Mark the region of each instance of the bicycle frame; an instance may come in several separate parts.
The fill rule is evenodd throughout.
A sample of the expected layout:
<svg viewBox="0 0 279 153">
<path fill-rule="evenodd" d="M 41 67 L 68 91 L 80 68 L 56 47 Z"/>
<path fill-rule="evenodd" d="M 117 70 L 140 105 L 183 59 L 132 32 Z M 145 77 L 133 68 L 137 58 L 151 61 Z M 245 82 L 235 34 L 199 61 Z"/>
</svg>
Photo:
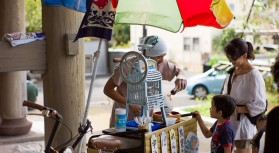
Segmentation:
<svg viewBox="0 0 279 153">
<path fill-rule="evenodd" d="M 74 140 L 72 139 L 76 137 L 71 138 L 68 142 L 57 147 L 61 149 L 56 150 L 51 146 L 54 139 L 61 124 L 62 122 L 63 124 L 63 117 L 55 110 L 54 109 L 42 106 L 29 101 L 24 101 L 23 104 L 23 106 L 25 106 L 33 108 L 41 111 L 43 116 L 46 117 L 52 117 L 55 119 L 55 123 L 52 129 L 51 134 L 48 140 L 47 144 L 45 148 L 45 153 L 62 152 L 63 152 L 68 148 L 72 148 L 72 153 L 75 148 L 80 142 L 85 134 L 90 130 L 92 133 L 92 128 L 91 123 L 88 119 L 85 125 L 80 124 L 80 126 L 78 129 L 78 136 L 72 145 L 68 145 Z M 39 115 L 38 113 L 37 115 Z"/>
</svg>

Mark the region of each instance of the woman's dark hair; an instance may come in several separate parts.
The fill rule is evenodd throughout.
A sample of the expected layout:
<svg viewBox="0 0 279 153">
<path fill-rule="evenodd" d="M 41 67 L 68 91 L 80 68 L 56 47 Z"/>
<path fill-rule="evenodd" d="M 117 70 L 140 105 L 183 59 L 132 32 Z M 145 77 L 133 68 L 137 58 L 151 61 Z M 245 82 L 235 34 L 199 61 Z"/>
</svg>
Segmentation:
<svg viewBox="0 0 279 153">
<path fill-rule="evenodd" d="M 277 140 L 278 140 L 279 136 L 279 106 L 278 106 L 274 108 L 268 113 L 267 118 L 266 131 L 265 140 L 264 153 L 273 153 L 278 152 L 278 146 L 279 144 Z"/>
<path fill-rule="evenodd" d="M 235 101 L 231 96 L 227 95 L 215 95 L 212 99 L 212 101 L 216 108 L 216 111 L 222 111 L 223 117 L 224 118 L 226 119 L 230 117 L 235 110 L 236 105 L 235 102 Z"/>
<path fill-rule="evenodd" d="M 278 92 L 279 90 L 279 53 L 275 59 L 275 63 L 272 65 L 271 70 L 271 71 L 273 75 L 274 81 L 277 85 L 278 87 Z"/>
<path fill-rule="evenodd" d="M 230 60 L 236 60 L 241 56 L 246 53 L 247 53 L 247 59 L 254 60 L 255 58 L 254 51 L 253 47 L 251 43 L 246 41 L 241 38 L 236 38 L 232 40 L 224 47 L 224 50 L 227 56 Z"/>
</svg>

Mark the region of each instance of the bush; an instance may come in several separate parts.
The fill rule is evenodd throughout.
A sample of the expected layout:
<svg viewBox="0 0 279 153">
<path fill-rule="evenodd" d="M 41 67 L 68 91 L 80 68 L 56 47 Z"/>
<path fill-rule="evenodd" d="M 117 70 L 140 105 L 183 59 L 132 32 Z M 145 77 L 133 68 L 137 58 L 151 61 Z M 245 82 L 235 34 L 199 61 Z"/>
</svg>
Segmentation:
<svg viewBox="0 0 279 153">
<path fill-rule="evenodd" d="M 218 63 L 218 61 L 228 61 L 227 57 L 223 55 L 224 56 L 217 55 L 213 55 L 215 56 L 211 56 L 209 61 L 209 65 L 212 66 Z"/>
<path fill-rule="evenodd" d="M 197 111 L 195 110 L 199 111 L 202 116 L 208 116 L 209 118 L 210 114 L 211 100 L 214 95 L 215 94 L 208 94 L 206 98 L 201 100 L 202 99 L 196 99 L 198 98 L 194 99 L 199 102 L 201 102 L 201 104 L 195 107 L 191 107 L 183 109 L 183 111 L 190 112 Z"/>
</svg>

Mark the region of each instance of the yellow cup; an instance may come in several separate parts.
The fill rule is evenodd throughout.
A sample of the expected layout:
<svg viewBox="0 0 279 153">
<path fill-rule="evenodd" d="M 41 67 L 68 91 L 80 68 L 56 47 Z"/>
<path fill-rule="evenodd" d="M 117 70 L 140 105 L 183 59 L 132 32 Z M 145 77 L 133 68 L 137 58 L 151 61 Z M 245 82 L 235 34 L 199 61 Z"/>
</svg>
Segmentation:
<svg viewBox="0 0 279 153">
<path fill-rule="evenodd" d="M 140 130 L 144 129 L 148 130 L 148 126 L 146 125 L 138 125 L 138 130 Z"/>
</svg>

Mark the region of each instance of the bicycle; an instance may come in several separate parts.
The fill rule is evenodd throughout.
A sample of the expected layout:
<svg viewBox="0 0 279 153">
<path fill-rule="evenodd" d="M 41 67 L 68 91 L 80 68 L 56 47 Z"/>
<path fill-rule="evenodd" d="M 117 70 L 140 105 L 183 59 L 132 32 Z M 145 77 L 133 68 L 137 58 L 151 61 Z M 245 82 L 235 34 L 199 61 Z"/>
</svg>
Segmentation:
<svg viewBox="0 0 279 153">
<path fill-rule="evenodd" d="M 55 110 L 51 108 L 47 107 L 28 101 L 24 101 L 22 106 L 26 106 L 35 109 L 39 110 L 43 113 L 39 114 L 28 114 L 31 115 L 41 115 L 47 118 L 50 118 L 55 120 L 55 123 L 52 129 L 51 134 L 48 140 L 47 144 L 45 148 L 45 153 L 74 153 L 74 151 L 75 147 L 79 144 L 85 134 L 90 131 L 92 133 L 93 127 L 92 129 L 91 123 L 87 118 L 87 122 L 84 124 L 80 124 L 78 131 L 79 132 L 76 136 L 72 137 L 72 132 L 70 128 L 63 122 L 63 117 Z M 62 123 L 62 125 L 63 125 L 70 131 L 71 135 L 70 139 L 57 147 L 52 147 L 52 143 Z"/>
</svg>

